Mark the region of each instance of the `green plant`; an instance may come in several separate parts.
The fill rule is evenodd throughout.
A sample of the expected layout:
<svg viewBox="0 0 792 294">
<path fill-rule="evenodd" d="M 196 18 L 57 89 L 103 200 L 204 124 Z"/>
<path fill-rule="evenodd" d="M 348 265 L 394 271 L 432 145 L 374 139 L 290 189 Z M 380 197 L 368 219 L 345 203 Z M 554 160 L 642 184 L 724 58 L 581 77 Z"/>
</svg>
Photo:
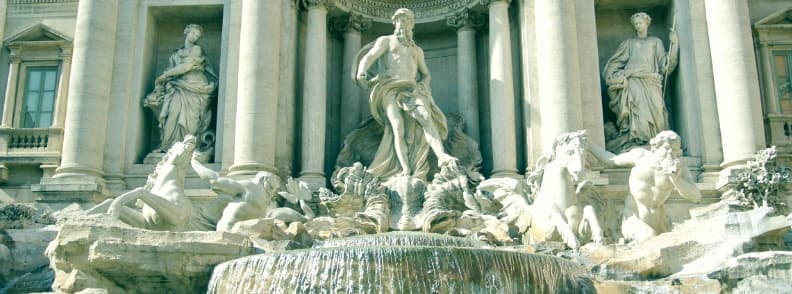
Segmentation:
<svg viewBox="0 0 792 294">
<path fill-rule="evenodd" d="M 764 207 L 773 207 L 777 212 L 782 213 L 786 210 L 786 204 L 783 200 L 783 195 L 786 191 L 791 179 L 792 169 L 786 166 L 777 166 L 776 162 L 777 152 L 775 146 L 758 151 L 747 163 L 746 168 L 739 173 L 735 189 L 736 195 L 736 199 L 741 206 L 757 208 L 761 206 Z"/>
</svg>

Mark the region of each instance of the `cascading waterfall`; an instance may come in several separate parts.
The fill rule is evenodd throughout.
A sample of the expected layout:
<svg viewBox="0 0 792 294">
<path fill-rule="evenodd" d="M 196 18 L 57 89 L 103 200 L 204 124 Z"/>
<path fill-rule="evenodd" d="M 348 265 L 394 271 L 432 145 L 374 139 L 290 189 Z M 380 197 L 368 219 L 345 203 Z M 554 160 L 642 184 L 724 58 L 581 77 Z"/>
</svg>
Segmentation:
<svg viewBox="0 0 792 294">
<path fill-rule="evenodd" d="M 399 232 L 401 233 L 363 236 L 329 241 L 317 248 L 261 254 L 237 259 L 218 265 L 215 269 L 208 288 L 208 293 L 595 293 L 594 287 L 585 269 L 578 265 L 556 257 L 496 249 L 481 248 L 475 241 L 441 235 Z"/>
<path fill-rule="evenodd" d="M 318 241 L 314 244 L 314 248 L 344 247 L 389 246 L 429 246 L 452 247 L 483 247 L 487 245 L 485 242 L 475 240 L 444 235 L 405 231 L 397 231 L 384 234 L 368 235 L 363 235 L 344 238 L 325 240 L 327 241 Z"/>
</svg>

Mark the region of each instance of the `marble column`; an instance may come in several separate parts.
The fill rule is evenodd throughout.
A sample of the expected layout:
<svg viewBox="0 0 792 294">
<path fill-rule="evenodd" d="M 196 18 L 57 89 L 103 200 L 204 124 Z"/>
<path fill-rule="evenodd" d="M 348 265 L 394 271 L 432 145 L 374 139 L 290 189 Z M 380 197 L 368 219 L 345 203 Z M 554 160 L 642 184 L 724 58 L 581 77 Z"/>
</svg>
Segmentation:
<svg viewBox="0 0 792 294">
<path fill-rule="evenodd" d="M 517 177 L 517 133 L 515 117 L 514 88 L 514 83 L 512 70 L 511 37 L 509 26 L 509 6 L 510 0 L 493 0 L 484 2 L 489 2 L 489 10 L 490 90 L 490 119 L 492 127 L 492 177 Z"/>
<path fill-rule="evenodd" d="M 372 24 L 371 20 L 356 14 L 352 14 L 338 19 L 333 22 L 333 29 L 342 34 L 344 41 L 344 46 L 343 65 L 341 75 L 342 82 L 341 87 L 341 136 L 345 137 L 347 135 L 358 126 L 364 116 L 363 113 L 368 113 L 368 109 L 361 109 L 360 99 L 367 99 L 362 96 L 361 90 L 352 77 L 353 65 L 355 57 L 362 46 L 361 33 L 370 28 Z"/>
<path fill-rule="evenodd" d="M 279 56 L 281 29 L 280 24 L 281 1 L 243 0 L 241 14 L 238 90 L 234 155 L 234 163 L 229 170 L 231 174 L 238 175 L 254 174 L 259 171 L 277 172 L 275 165 L 275 158 L 277 127 L 277 111 L 279 92 Z"/>
<path fill-rule="evenodd" d="M 759 83 L 752 39 L 751 25 L 749 17 L 748 4 L 746 0 L 705 0 L 706 17 L 712 61 L 714 82 L 720 126 L 724 161 L 720 167 L 727 168 L 744 164 L 757 150 L 765 145 L 761 112 Z"/>
<path fill-rule="evenodd" d="M 278 174 L 285 179 L 292 176 L 292 165 L 294 161 L 295 139 L 296 134 L 295 130 L 296 120 L 296 74 L 297 52 L 297 12 L 299 3 L 294 0 L 281 0 L 282 4 L 281 25 L 280 70 L 280 77 L 278 109 L 276 159 L 276 166 L 278 170 Z"/>
<path fill-rule="evenodd" d="M 300 179 L 309 184 L 312 188 L 325 187 L 324 163 L 325 157 L 325 148 L 327 84 L 327 8 L 324 0 L 302 0 L 307 9 L 306 47 L 303 88 L 301 168 Z"/>
<path fill-rule="evenodd" d="M 515 97 L 513 79 L 509 16 L 508 11 L 510 0 L 487 0 L 483 1 L 489 8 L 489 33 L 490 93 L 489 91 L 491 115 L 493 164 L 492 177 L 517 177 L 516 160 L 517 153 L 516 144 Z"/>
<path fill-rule="evenodd" d="M 479 15 L 473 13 L 468 10 L 464 11 L 448 18 L 446 23 L 457 31 L 457 59 L 458 75 L 457 79 L 458 95 L 458 108 L 461 115 L 464 119 L 466 127 L 465 132 L 476 141 L 480 143 L 479 118 L 478 95 L 478 82 L 476 44 L 476 33 L 477 28 L 482 26 L 484 19 Z"/>
<path fill-rule="evenodd" d="M 580 71 L 575 18 L 569 16 L 575 16 L 574 4 L 572 0 L 558 0 L 554 1 L 536 1 L 535 5 L 537 60 L 540 106 L 540 117 L 542 132 L 542 146 L 543 152 L 549 152 L 555 137 L 563 133 L 577 130 L 582 128 L 582 116 L 580 90 Z"/>
<path fill-rule="evenodd" d="M 64 125 L 64 121 L 65 109 L 67 105 L 68 86 L 68 82 L 70 79 L 71 68 L 72 50 L 72 46 L 62 46 L 60 55 L 61 63 L 61 74 L 59 78 L 57 94 L 52 121 L 52 128 L 62 128 Z"/>
<path fill-rule="evenodd" d="M 9 68 L 8 81 L 6 87 L 2 120 L 0 127 L 5 128 L 10 128 L 13 126 L 14 112 L 16 98 L 18 74 L 21 61 L 18 50 L 11 50 L 9 58 Z"/>
<path fill-rule="evenodd" d="M 116 22 L 119 1 L 95 0 L 79 1 L 75 31 L 71 77 L 69 84 L 68 102 L 66 113 L 61 163 L 54 176 L 56 178 L 74 178 L 85 179 L 95 183 L 103 183 L 103 160 L 109 98 L 111 94 L 111 87 L 116 35 Z"/>
<path fill-rule="evenodd" d="M 595 0 L 576 0 L 574 9 L 576 13 L 575 20 L 576 24 L 578 52 L 579 60 L 580 72 L 579 76 L 580 82 L 580 93 L 582 116 L 582 127 L 588 131 L 589 140 L 594 143 L 604 146 L 605 144 L 603 109 L 600 82 L 599 60 L 595 14 Z"/>
</svg>

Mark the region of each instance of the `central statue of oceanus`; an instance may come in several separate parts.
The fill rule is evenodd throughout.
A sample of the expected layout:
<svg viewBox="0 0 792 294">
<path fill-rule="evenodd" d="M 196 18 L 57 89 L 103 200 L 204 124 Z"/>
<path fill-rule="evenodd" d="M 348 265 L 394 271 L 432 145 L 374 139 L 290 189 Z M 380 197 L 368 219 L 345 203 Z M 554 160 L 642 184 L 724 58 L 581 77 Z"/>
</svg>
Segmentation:
<svg viewBox="0 0 792 294">
<path fill-rule="evenodd" d="M 424 58 L 423 50 L 417 46 L 413 38 L 414 14 L 409 9 L 401 8 L 396 11 L 392 18 L 395 28 L 394 34 L 379 37 L 375 42 L 365 45 L 358 54 L 353 67 L 353 78 L 365 88 L 371 88 L 370 102 L 372 115 L 378 123 L 384 127 L 384 134 L 369 169 L 370 172 L 384 180 L 393 176 L 411 176 L 425 180 L 430 168 L 429 161 L 430 149 L 436 158 L 438 167 L 456 163 L 457 159 L 447 153 L 442 143 L 448 134 L 446 117 L 433 100 L 429 85 L 431 77 Z"/>
</svg>

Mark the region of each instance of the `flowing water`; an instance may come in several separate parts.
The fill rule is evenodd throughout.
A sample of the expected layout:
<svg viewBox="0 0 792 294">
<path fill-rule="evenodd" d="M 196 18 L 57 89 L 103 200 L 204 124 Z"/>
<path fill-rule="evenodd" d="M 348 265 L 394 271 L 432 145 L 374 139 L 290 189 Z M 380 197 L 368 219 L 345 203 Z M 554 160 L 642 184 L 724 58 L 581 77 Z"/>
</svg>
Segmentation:
<svg viewBox="0 0 792 294">
<path fill-rule="evenodd" d="M 375 246 L 428 246 L 451 247 L 474 247 L 479 248 L 488 245 L 484 242 L 475 240 L 444 235 L 405 231 L 398 231 L 381 234 L 371 235 L 363 235 L 315 242 L 314 248 L 345 247 L 349 247 L 354 246 L 358 247 Z"/>
<path fill-rule="evenodd" d="M 326 242 L 319 248 L 270 253 L 245 257 L 218 265 L 215 269 L 208 288 L 208 293 L 594 293 L 594 288 L 583 267 L 557 257 L 494 249 L 479 248 L 474 241 L 439 235 L 415 233 L 392 233 L 359 237 Z M 404 242 L 412 236 L 414 241 Z M 366 240 L 370 238 L 381 242 Z"/>
</svg>

